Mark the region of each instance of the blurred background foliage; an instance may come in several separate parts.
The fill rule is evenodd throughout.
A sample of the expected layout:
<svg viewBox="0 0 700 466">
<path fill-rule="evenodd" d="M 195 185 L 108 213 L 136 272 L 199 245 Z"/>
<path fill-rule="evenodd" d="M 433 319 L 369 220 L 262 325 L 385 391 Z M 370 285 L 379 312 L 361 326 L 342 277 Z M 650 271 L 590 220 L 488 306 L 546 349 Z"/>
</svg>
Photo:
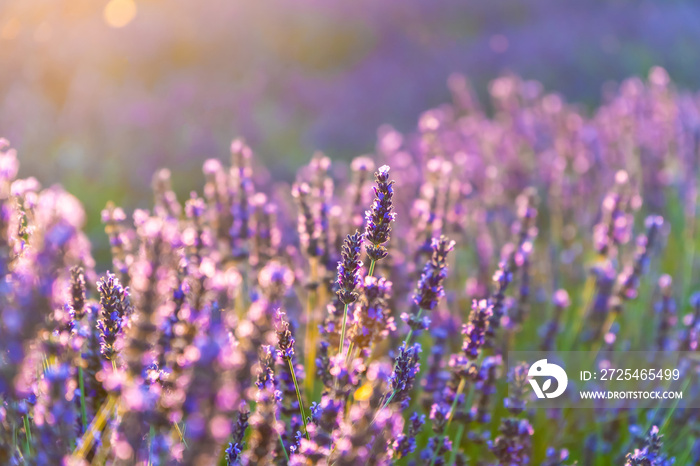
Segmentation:
<svg viewBox="0 0 700 466">
<path fill-rule="evenodd" d="M 277 178 L 289 179 L 317 148 L 337 160 L 373 150 L 378 126 L 389 123 L 402 131 L 411 131 L 420 112 L 450 99 L 446 81 L 453 71 L 467 75 L 485 102 L 488 82 L 504 72 L 515 72 L 590 108 L 604 98 L 605 84 L 633 75 L 646 75 L 652 65 L 664 66 L 678 86 L 696 89 L 700 80 L 700 5 L 697 1 L 509 0 L 297 0 L 293 1 L 87 0 L 3 0 L 0 6 L 0 132 L 19 150 L 22 176 L 35 176 L 45 185 L 59 181 L 84 202 L 88 213 L 88 230 L 97 242 L 105 241 L 98 214 L 109 199 L 131 208 L 150 205 L 150 179 L 157 167 L 170 167 L 180 196 L 201 185 L 201 163 L 209 157 L 227 158 L 230 139 L 243 135 L 257 152 L 257 160 Z"/>
</svg>

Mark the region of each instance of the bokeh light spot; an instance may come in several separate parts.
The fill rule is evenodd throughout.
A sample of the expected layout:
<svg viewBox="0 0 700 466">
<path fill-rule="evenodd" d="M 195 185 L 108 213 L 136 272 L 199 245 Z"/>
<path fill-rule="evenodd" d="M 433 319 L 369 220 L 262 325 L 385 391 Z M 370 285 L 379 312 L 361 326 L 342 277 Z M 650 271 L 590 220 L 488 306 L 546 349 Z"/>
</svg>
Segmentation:
<svg viewBox="0 0 700 466">
<path fill-rule="evenodd" d="M 110 0 L 108 4 L 105 7 L 103 15 L 105 21 L 110 27 L 119 28 L 124 27 L 132 21 L 136 15 L 137 11 L 137 7 L 134 0 Z"/>
</svg>

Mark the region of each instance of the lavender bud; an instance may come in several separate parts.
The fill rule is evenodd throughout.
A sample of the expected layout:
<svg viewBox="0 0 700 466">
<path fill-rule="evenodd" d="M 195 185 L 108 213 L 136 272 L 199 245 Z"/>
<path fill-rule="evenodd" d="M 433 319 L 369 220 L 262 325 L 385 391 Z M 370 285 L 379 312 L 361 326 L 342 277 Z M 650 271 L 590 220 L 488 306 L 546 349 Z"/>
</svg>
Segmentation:
<svg viewBox="0 0 700 466">
<path fill-rule="evenodd" d="M 295 351 L 295 340 L 289 328 L 290 324 L 286 318 L 286 314 L 279 310 L 277 316 L 278 321 L 276 330 L 278 341 L 279 356 L 283 359 L 285 363 L 292 361 Z"/>
<path fill-rule="evenodd" d="M 403 407 L 407 406 L 410 399 L 409 394 L 412 388 L 416 375 L 420 368 L 419 359 L 419 355 L 422 349 L 420 343 L 414 343 L 411 347 L 407 348 L 404 342 L 399 349 L 399 354 L 396 356 L 394 369 L 389 379 L 391 398 L 391 402 L 400 402 Z"/>
<path fill-rule="evenodd" d="M 76 266 L 76 267 L 71 268 L 71 304 L 76 321 L 81 321 L 85 314 L 85 309 L 86 289 L 83 271 L 81 267 Z"/>
<path fill-rule="evenodd" d="M 480 349 L 484 346 L 486 339 L 486 332 L 489 326 L 489 321 L 493 314 L 493 307 L 488 300 L 474 300 L 470 314 L 468 323 L 464 325 L 462 332 L 464 335 L 464 339 L 462 348 L 466 356 L 471 360 L 475 360 L 478 356 Z"/>
<path fill-rule="evenodd" d="M 408 423 L 407 432 L 399 435 L 392 445 L 396 456 L 396 458 L 403 458 L 416 450 L 416 438 L 420 433 L 425 422 L 425 415 L 420 415 L 415 411 L 410 417 Z"/>
<path fill-rule="evenodd" d="M 107 276 L 101 278 L 97 285 L 98 290 L 100 294 L 101 316 L 98 322 L 98 328 L 100 331 L 102 351 L 103 356 L 108 360 L 114 359 L 116 352 L 115 343 L 119 334 L 120 334 L 129 303 L 128 298 L 128 290 L 123 288 L 115 275 L 107 272 Z"/>
<path fill-rule="evenodd" d="M 450 240 L 443 235 L 439 239 L 433 238 L 431 246 L 433 251 L 431 259 L 427 262 L 424 268 L 415 293 L 413 299 L 420 309 L 429 310 L 433 310 L 444 295 L 443 282 L 447 275 L 447 254 L 454 249 L 455 242 Z"/>
<path fill-rule="evenodd" d="M 367 210 L 365 214 L 366 228 L 365 238 L 368 242 L 367 251 L 369 258 L 373 261 L 377 261 L 386 257 L 388 253 L 384 244 L 389 241 L 391 230 L 391 224 L 395 219 L 396 214 L 393 211 L 393 187 L 394 181 L 389 181 L 389 166 L 385 165 L 378 169 L 375 175 L 376 186 L 373 187 L 375 198 L 372 203 L 370 210 Z"/>
<path fill-rule="evenodd" d="M 355 234 L 347 236 L 342 249 L 342 260 L 338 262 L 338 278 L 337 276 L 338 289 L 337 294 L 341 302 L 345 304 L 350 304 L 356 301 L 358 295 L 356 290 L 360 285 L 361 280 L 360 275 L 360 270 L 363 262 L 359 260 L 362 246 L 363 235 L 357 230 Z"/>
</svg>

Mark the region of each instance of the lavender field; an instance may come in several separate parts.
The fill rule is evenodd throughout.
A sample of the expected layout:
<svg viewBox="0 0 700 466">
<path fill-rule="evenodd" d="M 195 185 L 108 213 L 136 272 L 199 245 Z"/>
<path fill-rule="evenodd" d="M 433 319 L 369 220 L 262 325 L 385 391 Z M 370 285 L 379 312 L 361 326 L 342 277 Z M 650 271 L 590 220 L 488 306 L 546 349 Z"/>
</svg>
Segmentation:
<svg viewBox="0 0 700 466">
<path fill-rule="evenodd" d="M 166 167 L 153 174 L 153 205 L 128 212 L 111 202 L 102 211 L 103 230 L 111 246 L 111 264 L 101 268 L 92 257 L 81 201 L 59 186 L 42 187 L 35 178 L 18 179 L 18 153 L 2 139 L 0 157 L 1 359 L 0 463 L 4 464 L 69 465 L 99 464 L 464 465 L 688 465 L 700 462 L 697 409 L 534 409 L 527 401 L 526 365 L 504 364 L 508 350 L 616 350 L 697 351 L 700 326 L 700 300 L 697 269 L 700 96 L 675 88 L 665 70 L 655 67 L 646 79 L 628 78 L 590 116 L 534 83 L 508 74 L 490 83 L 492 114 L 484 113 L 466 78 L 454 74 L 448 82 L 453 101 L 421 113 L 415 131 L 404 135 L 388 126 L 380 128 L 376 152 L 343 165 L 318 152 L 300 169 L 293 185 L 271 178 L 244 140 L 233 140 L 229 154 L 204 162 L 199 189 L 185 199 L 176 196 Z M 689 397 L 700 398 L 697 367 L 685 368 Z"/>
</svg>

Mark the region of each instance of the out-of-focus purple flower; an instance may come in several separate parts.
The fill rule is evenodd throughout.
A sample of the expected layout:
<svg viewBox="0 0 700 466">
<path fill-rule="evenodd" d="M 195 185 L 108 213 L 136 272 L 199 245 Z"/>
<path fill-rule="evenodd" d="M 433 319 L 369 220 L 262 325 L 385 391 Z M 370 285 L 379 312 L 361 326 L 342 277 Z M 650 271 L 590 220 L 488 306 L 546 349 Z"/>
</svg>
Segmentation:
<svg viewBox="0 0 700 466">
<path fill-rule="evenodd" d="M 252 216 L 253 230 L 251 250 L 251 264 L 258 266 L 267 262 L 271 259 L 275 257 L 278 251 L 281 239 L 281 233 L 277 224 L 277 209 L 276 205 L 268 201 L 267 196 L 262 193 L 257 193 L 251 200 L 253 212 Z"/>
<path fill-rule="evenodd" d="M 371 347 L 373 342 L 387 335 L 390 330 L 394 327 L 393 318 L 389 316 L 389 310 L 386 308 L 387 300 L 391 294 L 392 283 L 383 278 L 369 277 L 365 277 L 362 296 L 355 308 L 354 316 L 355 320 L 355 324 L 350 333 L 350 338 L 358 349 L 362 349 Z"/>
<path fill-rule="evenodd" d="M 499 464 L 508 465 L 526 465 L 530 464 L 531 448 L 531 440 L 534 430 L 527 419 L 506 418 L 498 429 L 500 434 L 493 442 L 489 442 L 489 447 L 498 460 Z"/>
<path fill-rule="evenodd" d="M 393 210 L 393 197 L 394 191 L 393 187 L 394 181 L 389 181 L 389 166 L 385 165 L 378 169 L 375 175 L 376 186 L 373 187 L 375 196 L 370 209 L 366 211 L 365 216 L 366 227 L 365 238 L 368 243 L 366 248 L 368 256 L 371 261 L 375 262 L 386 257 L 388 253 L 384 244 L 389 241 L 391 230 L 391 223 L 395 221 L 396 214 Z"/>
<path fill-rule="evenodd" d="M 281 434 L 282 427 L 277 418 L 277 406 L 279 393 L 275 391 L 275 381 L 272 367 L 273 359 L 271 348 L 267 346 L 261 349 L 260 356 L 260 369 L 256 383 L 258 390 L 256 397 L 256 409 L 250 420 L 251 435 L 248 442 L 249 448 L 243 453 L 243 464 L 270 464 L 276 455 L 275 445 L 279 442 L 278 438 Z"/>
<path fill-rule="evenodd" d="M 481 380 L 476 384 L 476 388 L 479 395 L 474 418 L 478 423 L 487 424 L 491 421 L 492 411 L 491 401 L 493 396 L 497 391 L 497 379 L 499 375 L 499 370 L 502 365 L 502 358 L 500 355 L 485 357 L 480 368 L 482 373 L 479 378 Z M 472 407 L 467 406 L 467 410 Z"/>
<path fill-rule="evenodd" d="M 565 449 L 558 450 L 552 447 L 549 447 L 546 452 L 546 457 L 541 466 L 565 466 L 565 462 L 569 459 L 569 450 Z"/>
<path fill-rule="evenodd" d="M 663 443 L 660 439 L 664 436 L 659 434 L 659 430 L 657 426 L 653 426 L 644 441 L 644 445 L 641 449 L 637 449 L 632 453 L 627 453 L 625 466 L 671 466 L 675 464 L 675 459 L 667 457 L 662 451 Z"/>
<path fill-rule="evenodd" d="M 700 292 L 697 292 L 690 296 L 690 304 L 693 312 L 686 315 L 683 320 L 684 328 L 681 334 L 679 349 L 679 351 L 694 351 L 699 348 L 700 340 Z"/>
<path fill-rule="evenodd" d="M 74 314 L 76 320 L 81 320 L 85 314 L 85 301 L 86 297 L 84 273 L 82 268 L 76 266 L 71 269 L 71 304 Z"/>
<path fill-rule="evenodd" d="M 655 305 L 655 309 L 658 316 L 657 334 L 656 341 L 657 350 L 662 351 L 667 351 L 672 349 L 672 345 L 670 333 L 677 323 L 676 303 L 673 297 L 673 292 L 672 279 L 670 275 L 664 274 L 659 279 L 658 284 L 661 294 L 661 299 Z"/>
<path fill-rule="evenodd" d="M 311 195 L 311 189 L 307 183 L 300 183 L 294 185 L 292 189 L 292 195 L 296 200 L 299 207 L 298 224 L 298 229 L 299 239 L 305 253 L 311 257 L 317 257 L 321 255 L 322 251 L 319 243 L 321 235 L 321 226 L 317 214 L 313 209 Z"/>
<path fill-rule="evenodd" d="M 250 221 L 251 215 L 251 199 L 254 194 L 251 165 L 252 151 L 241 139 L 236 139 L 231 144 L 231 156 L 232 160 L 231 177 L 231 187 L 232 193 L 231 214 L 233 221 L 229 232 L 231 241 L 232 256 L 239 259 L 248 256 L 249 252 L 247 242 L 251 235 Z"/>
<path fill-rule="evenodd" d="M 541 344 L 540 347 L 542 351 L 549 351 L 553 349 L 560 325 L 562 316 L 564 312 L 570 305 L 570 299 L 567 291 L 563 289 L 559 289 L 554 294 L 552 298 L 552 303 L 554 307 L 552 316 L 549 322 L 547 322 L 543 328 Z"/>
<path fill-rule="evenodd" d="M 153 177 L 152 186 L 155 198 L 154 207 L 155 214 L 163 218 L 171 217 L 177 219 L 181 216 L 182 207 L 177 200 L 176 195 L 172 189 L 171 182 L 171 172 L 167 169 L 159 169 Z"/>
<path fill-rule="evenodd" d="M 625 268 L 622 273 L 618 276 L 618 290 L 611 306 L 614 311 L 621 312 L 622 301 L 636 299 L 641 275 L 647 270 L 650 255 L 659 234 L 659 231 L 663 224 L 663 218 L 659 216 L 653 215 L 646 218 L 646 226 L 647 230 L 646 235 L 640 235 L 637 239 L 635 254 L 633 264 Z"/>
<path fill-rule="evenodd" d="M 509 391 L 509 397 L 504 400 L 504 404 L 513 417 L 503 419 L 499 428 L 500 435 L 492 442 L 488 442 L 490 448 L 500 463 L 508 465 L 512 464 L 525 465 L 530 464 L 531 450 L 531 440 L 534 430 L 527 419 L 518 419 L 517 416 L 525 410 L 525 395 L 528 389 L 528 364 L 522 363 L 513 367 L 509 374 L 509 380 L 511 387 Z"/>
<path fill-rule="evenodd" d="M 78 419 L 76 405 L 73 399 L 72 391 L 69 385 L 75 383 L 68 366 L 64 364 L 59 364 L 46 369 L 40 389 L 40 394 L 34 413 L 34 421 L 36 425 L 35 441 L 36 455 L 34 459 L 37 464 L 62 464 L 65 456 L 69 454 L 73 448 L 76 435 L 75 425 Z"/>
<path fill-rule="evenodd" d="M 525 408 L 525 402 L 526 394 L 529 388 L 528 379 L 528 371 L 529 367 L 527 364 L 521 363 L 512 368 L 508 376 L 508 380 L 510 385 L 509 395 L 504 401 L 504 405 L 512 415 L 516 416 L 523 412 Z"/>
<path fill-rule="evenodd" d="M 632 224 L 631 219 L 627 212 L 629 192 L 629 176 L 626 171 L 620 170 L 615 174 L 615 189 L 606 195 L 602 203 L 601 210 L 601 222 L 594 227 L 593 240 L 596 250 L 602 255 L 615 257 L 617 250 L 617 246 L 624 244 L 629 240 Z"/>
</svg>

